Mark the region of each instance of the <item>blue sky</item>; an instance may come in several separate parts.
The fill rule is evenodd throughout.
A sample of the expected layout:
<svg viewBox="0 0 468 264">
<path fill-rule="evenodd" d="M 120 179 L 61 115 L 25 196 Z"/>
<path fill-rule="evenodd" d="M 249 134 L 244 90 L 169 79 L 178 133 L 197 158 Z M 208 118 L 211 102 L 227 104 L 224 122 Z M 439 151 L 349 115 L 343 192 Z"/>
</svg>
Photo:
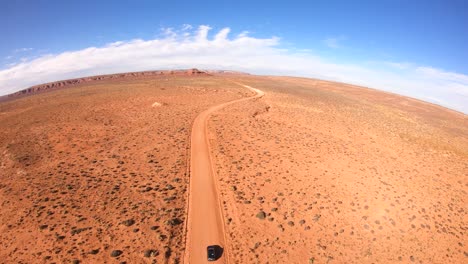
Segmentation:
<svg viewBox="0 0 468 264">
<path fill-rule="evenodd" d="M 231 64 L 205 63 L 215 56 L 207 46 L 196 54 L 187 55 L 187 65 L 211 67 L 229 67 L 265 74 L 284 74 L 316 77 L 354 83 L 408 95 L 467 112 L 468 62 L 468 1 L 303 1 L 90 1 L 0 0 L 0 92 L 4 94 L 30 85 L 60 78 L 77 77 L 81 74 L 94 74 L 136 70 L 156 67 L 167 68 L 186 65 L 180 61 L 180 45 L 191 40 L 195 48 L 203 44 L 195 43 L 194 37 L 200 32 L 200 26 L 207 25 L 212 29 L 206 31 L 208 41 L 225 28 L 230 29 L 225 46 L 233 45 L 238 49 L 256 57 L 259 61 L 243 61 L 234 54 L 230 54 Z M 124 49 L 155 45 L 151 40 L 168 40 L 172 53 L 165 53 L 159 64 L 128 62 L 124 68 L 109 67 L 113 61 L 89 63 L 79 69 L 70 66 L 66 72 L 52 74 L 66 62 L 57 59 L 71 52 L 79 52 L 91 47 L 100 49 L 91 53 L 96 57 L 96 53 L 112 56 L 118 61 L 118 54 L 110 54 L 105 48 L 111 43 L 130 45 Z M 308 70 L 265 67 L 260 61 L 276 62 L 272 58 L 280 59 L 294 64 L 300 61 Z M 249 35 L 250 41 L 234 41 L 240 35 Z M 397 82 L 377 80 L 383 78 L 398 78 Z M 134 43 L 136 39 L 154 44 Z M 21 77 L 32 72 L 35 78 Z M 220 50 L 216 58 L 224 60 Z M 171 42 L 167 39 L 175 36 L 177 40 Z M 376 74 L 374 80 L 366 75 Z M 425 86 L 433 93 L 426 94 Z M 256 52 L 268 57 L 255 56 Z M 326 67 L 327 72 L 319 70 Z"/>
</svg>

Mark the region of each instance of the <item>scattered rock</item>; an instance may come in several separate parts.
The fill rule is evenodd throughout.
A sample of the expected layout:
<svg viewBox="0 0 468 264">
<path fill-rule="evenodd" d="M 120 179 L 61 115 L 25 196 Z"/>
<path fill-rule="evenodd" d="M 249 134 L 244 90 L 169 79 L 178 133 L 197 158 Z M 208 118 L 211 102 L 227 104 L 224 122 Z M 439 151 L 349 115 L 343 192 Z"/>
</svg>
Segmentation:
<svg viewBox="0 0 468 264">
<path fill-rule="evenodd" d="M 263 211 L 259 211 L 261 212 L 257 213 L 256 217 L 262 220 L 266 218 L 266 213 Z"/>
<path fill-rule="evenodd" d="M 119 250 L 113 250 L 110 255 L 112 257 L 117 257 L 123 254 L 123 251 Z"/>
</svg>

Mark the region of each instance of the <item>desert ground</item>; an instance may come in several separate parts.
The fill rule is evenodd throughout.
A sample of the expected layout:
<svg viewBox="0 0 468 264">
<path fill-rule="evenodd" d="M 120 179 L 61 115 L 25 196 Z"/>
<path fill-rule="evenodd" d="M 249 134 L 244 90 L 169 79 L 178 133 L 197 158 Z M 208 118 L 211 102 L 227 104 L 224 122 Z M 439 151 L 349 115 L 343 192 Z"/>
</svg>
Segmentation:
<svg viewBox="0 0 468 264">
<path fill-rule="evenodd" d="M 250 93 L 245 88 L 229 83 L 219 85 L 220 79 L 210 77 L 176 76 L 156 76 L 130 79 L 108 80 L 79 84 L 70 88 L 38 94 L 0 103 L 0 151 L 1 155 L 0 196 L 1 211 L 0 218 L 0 263 L 135 263 L 181 263 L 185 248 L 185 228 L 188 181 L 189 140 L 192 122 L 198 113 L 212 105 L 244 97 Z"/>
<path fill-rule="evenodd" d="M 210 120 L 211 144 L 215 158 L 225 216 L 229 257 L 235 263 L 465 263 L 468 257 L 466 228 L 467 224 L 468 120 L 466 115 L 412 99 L 350 85 L 307 79 L 279 77 L 245 77 L 237 80 L 264 91 L 266 95 L 258 101 L 235 104 L 217 112 Z"/>
<path fill-rule="evenodd" d="M 257 76 L 211 72 L 207 74 L 126 75 L 118 78 L 101 78 L 37 87 L 0 103 L 0 263 L 206 263 L 206 253 L 189 252 L 197 230 L 192 212 L 196 197 L 206 197 L 208 193 L 193 185 L 200 179 L 192 170 L 194 121 L 208 111 L 203 123 L 211 169 L 206 188 L 214 190 L 219 208 L 211 208 L 220 218 L 224 256 L 217 262 L 236 263 L 464 263 L 468 260 L 467 229 L 468 116 L 461 113 L 406 97 L 351 85 L 304 78 Z M 190 261 L 190 255 L 204 256 L 203 261 Z"/>
</svg>

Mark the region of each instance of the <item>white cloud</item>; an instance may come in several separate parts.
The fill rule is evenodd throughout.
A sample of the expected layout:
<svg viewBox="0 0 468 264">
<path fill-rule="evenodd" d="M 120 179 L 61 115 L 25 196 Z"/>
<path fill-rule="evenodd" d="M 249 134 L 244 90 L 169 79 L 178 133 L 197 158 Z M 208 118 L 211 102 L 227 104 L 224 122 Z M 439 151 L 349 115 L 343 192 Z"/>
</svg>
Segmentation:
<svg viewBox="0 0 468 264">
<path fill-rule="evenodd" d="M 0 95 L 11 93 L 36 84 L 75 77 L 122 72 L 164 69 L 189 68 L 237 70 L 260 74 L 273 74 L 303 76 L 345 82 L 376 88 L 409 96 L 443 105 L 468 114 L 468 76 L 463 74 L 448 72 L 439 69 L 407 63 L 392 62 L 393 66 L 386 62 L 374 62 L 370 65 L 365 63 L 359 64 L 338 64 L 307 51 L 295 51 L 282 48 L 280 39 L 275 37 L 267 38 L 257 38 L 249 36 L 247 32 L 243 32 L 233 37 L 229 37 L 230 29 L 225 28 L 215 33 L 213 38 L 207 37 L 211 27 L 203 25 L 194 30 L 187 26 L 168 31 L 160 37 L 149 40 L 136 39 L 134 40 L 113 42 L 100 47 L 90 47 L 85 49 L 54 54 L 42 55 L 34 59 L 17 62 L 0 71 Z M 393 70 L 388 69 L 389 64 Z"/>
<path fill-rule="evenodd" d="M 182 32 L 183 31 L 191 30 L 193 28 L 192 25 L 188 24 L 183 24 L 181 30 L 182 28 Z"/>
<path fill-rule="evenodd" d="M 172 38 L 177 36 L 177 33 L 173 30 L 175 29 L 168 27 L 170 28 L 163 28 L 161 29 L 163 36 L 167 37 Z"/>
<path fill-rule="evenodd" d="M 199 25 L 198 31 L 196 35 L 196 39 L 194 39 L 198 42 L 206 42 L 208 41 L 207 36 L 210 29 L 211 31 L 211 27 L 210 27 L 206 25 L 201 25 L 200 27 Z"/>
<path fill-rule="evenodd" d="M 223 29 L 217 33 L 214 39 L 214 41 L 219 43 L 222 42 L 227 42 L 228 40 L 227 38 L 230 31 L 230 29 L 229 28 L 225 28 Z"/>
</svg>

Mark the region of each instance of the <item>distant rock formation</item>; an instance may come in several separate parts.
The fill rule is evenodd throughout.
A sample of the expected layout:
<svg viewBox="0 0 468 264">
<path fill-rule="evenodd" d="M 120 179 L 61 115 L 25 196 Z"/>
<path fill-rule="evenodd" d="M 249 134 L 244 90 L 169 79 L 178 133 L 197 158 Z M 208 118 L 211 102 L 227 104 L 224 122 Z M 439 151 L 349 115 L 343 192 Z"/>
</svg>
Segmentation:
<svg viewBox="0 0 468 264">
<path fill-rule="evenodd" d="M 18 97 L 54 89 L 62 88 L 66 86 L 72 86 L 77 84 L 95 81 L 113 79 L 127 78 L 145 76 L 154 76 L 175 75 L 179 76 L 186 75 L 190 76 L 205 75 L 210 75 L 209 73 L 193 68 L 194 69 L 182 70 L 174 70 L 152 71 L 135 72 L 104 75 L 93 76 L 59 81 L 37 85 L 33 86 L 17 92 L 5 96 L 4 95 L 2 99 Z"/>
<path fill-rule="evenodd" d="M 209 74 L 213 74 L 230 75 L 251 75 L 248 73 L 238 71 L 226 70 L 205 70 L 203 71 Z"/>
</svg>

